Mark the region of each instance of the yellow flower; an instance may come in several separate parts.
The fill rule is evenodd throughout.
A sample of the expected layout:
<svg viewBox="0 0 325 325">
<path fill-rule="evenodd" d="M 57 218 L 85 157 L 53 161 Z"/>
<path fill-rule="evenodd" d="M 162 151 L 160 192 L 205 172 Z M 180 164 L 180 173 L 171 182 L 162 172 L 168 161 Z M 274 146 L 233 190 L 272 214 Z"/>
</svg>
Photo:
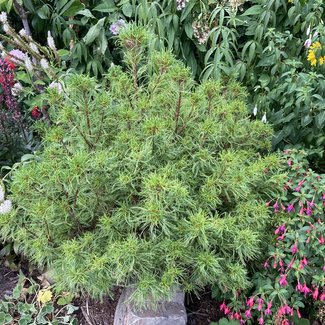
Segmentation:
<svg viewBox="0 0 325 325">
<path fill-rule="evenodd" d="M 318 41 L 314 42 L 311 46 L 310 49 L 315 50 L 322 48 L 321 47 L 321 43 Z"/>
<path fill-rule="evenodd" d="M 295 1 L 291 0 L 288 0 L 288 3 L 293 3 Z"/>
<path fill-rule="evenodd" d="M 309 50 L 307 58 L 308 62 L 309 60 L 312 66 L 316 66 L 317 62 L 316 55 L 315 57 L 315 52 L 313 50 Z"/>
<path fill-rule="evenodd" d="M 324 64 L 325 60 L 325 56 L 323 56 L 319 58 L 319 64 L 322 65 Z"/>
</svg>

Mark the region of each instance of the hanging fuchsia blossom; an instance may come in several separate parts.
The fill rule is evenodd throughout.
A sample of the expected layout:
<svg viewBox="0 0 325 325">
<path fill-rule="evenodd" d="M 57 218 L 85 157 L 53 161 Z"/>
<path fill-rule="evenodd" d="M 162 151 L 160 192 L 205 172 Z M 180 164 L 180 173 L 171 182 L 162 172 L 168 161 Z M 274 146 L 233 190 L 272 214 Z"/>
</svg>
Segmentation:
<svg viewBox="0 0 325 325">
<path fill-rule="evenodd" d="M 290 204 L 287 208 L 287 210 L 289 213 L 293 211 L 294 211 L 294 204 Z"/>
<path fill-rule="evenodd" d="M 295 242 L 293 246 L 292 245 L 291 250 L 292 254 L 294 254 L 298 251 L 297 246 L 297 242 Z"/>
<path fill-rule="evenodd" d="M 317 300 L 319 295 L 319 291 L 318 287 L 316 287 L 313 292 L 312 295 L 314 300 Z"/>
<path fill-rule="evenodd" d="M 279 285 L 280 284 L 282 286 L 287 286 L 288 284 L 287 279 L 287 275 L 285 274 L 284 274 L 280 275 Z"/>
</svg>

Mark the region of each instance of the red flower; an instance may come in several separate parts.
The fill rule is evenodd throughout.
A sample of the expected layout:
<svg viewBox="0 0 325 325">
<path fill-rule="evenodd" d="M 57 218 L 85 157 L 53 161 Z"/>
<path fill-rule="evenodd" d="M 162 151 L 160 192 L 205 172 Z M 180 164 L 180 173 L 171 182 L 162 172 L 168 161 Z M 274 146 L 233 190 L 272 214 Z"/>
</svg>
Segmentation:
<svg viewBox="0 0 325 325">
<path fill-rule="evenodd" d="M 5 57 L 4 60 L 5 61 L 7 65 L 10 70 L 15 70 L 16 68 L 15 64 L 7 57 Z"/>
<path fill-rule="evenodd" d="M 31 114 L 33 118 L 37 120 L 41 118 L 42 114 L 41 110 L 36 106 L 32 109 L 32 110 Z"/>
</svg>

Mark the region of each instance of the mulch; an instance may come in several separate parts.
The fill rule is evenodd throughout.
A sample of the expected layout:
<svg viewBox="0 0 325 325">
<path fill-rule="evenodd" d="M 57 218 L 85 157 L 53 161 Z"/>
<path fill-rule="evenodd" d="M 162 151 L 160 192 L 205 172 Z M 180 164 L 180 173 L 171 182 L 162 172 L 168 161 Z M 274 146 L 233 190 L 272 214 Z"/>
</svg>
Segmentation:
<svg viewBox="0 0 325 325">
<path fill-rule="evenodd" d="M 8 267 L 2 264 L 1 262 L 0 267 L 0 299 L 1 299 L 5 296 L 3 295 L 8 295 L 12 294 L 12 290 L 13 290 L 18 280 L 18 272 L 12 270 Z"/>
<path fill-rule="evenodd" d="M 191 295 L 186 297 L 186 306 L 188 318 L 187 325 L 210 325 L 211 322 L 217 322 L 222 316 L 219 310 L 219 306 L 215 299 L 211 298 L 211 292 L 208 288 L 203 292 L 201 292 L 199 298 L 195 295 Z"/>
</svg>

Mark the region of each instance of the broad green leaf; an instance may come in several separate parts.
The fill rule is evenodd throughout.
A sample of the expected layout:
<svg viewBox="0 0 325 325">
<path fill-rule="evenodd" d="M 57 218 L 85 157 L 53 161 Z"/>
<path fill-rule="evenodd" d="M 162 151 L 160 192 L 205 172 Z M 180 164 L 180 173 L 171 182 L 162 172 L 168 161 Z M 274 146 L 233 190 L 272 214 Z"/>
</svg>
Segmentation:
<svg viewBox="0 0 325 325">
<path fill-rule="evenodd" d="M 325 110 L 322 111 L 322 112 L 318 114 L 315 118 L 315 123 L 318 129 L 320 129 L 324 128 L 325 124 Z"/>
<path fill-rule="evenodd" d="M 93 10 L 94 11 L 110 13 L 110 12 L 114 12 L 117 8 L 115 5 L 115 4 L 114 0 L 106 0 L 106 1 L 96 6 Z"/>
<path fill-rule="evenodd" d="M 71 0 L 65 5 L 61 12 L 61 15 L 66 17 L 75 16 L 77 13 L 85 8 L 85 5 L 83 4 L 78 0 Z"/>
<path fill-rule="evenodd" d="M 131 17 L 133 12 L 133 8 L 132 5 L 127 3 L 128 4 L 124 4 L 122 7 L 122 10 L 123 14 L 127 17 Z"/>
<path fill-rule="evenodd" d="M 91 27 L 86 35 L 83 39 L 86 45 L 90 44 L 91 43 L 96 40 L 97 37 L 99 36 L 100 32 L 104 25 L 106 17 L 105 19 L 105 17 L 101 19 L 95 24 L 95 25 Z"/>
</svg>

